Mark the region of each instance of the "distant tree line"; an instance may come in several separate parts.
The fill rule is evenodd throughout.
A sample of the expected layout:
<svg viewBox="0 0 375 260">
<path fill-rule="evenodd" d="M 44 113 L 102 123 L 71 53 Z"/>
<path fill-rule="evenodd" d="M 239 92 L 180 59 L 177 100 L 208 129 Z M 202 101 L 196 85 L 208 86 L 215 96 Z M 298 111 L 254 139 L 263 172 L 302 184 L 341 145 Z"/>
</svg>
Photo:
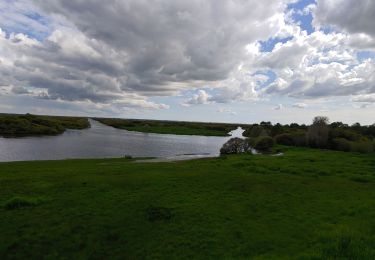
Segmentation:
<svg viewBox="0 0 375 260">
<path fill-rule="evenodd" d="M 336 122 L 330 123 L 328 117 L 316 116 L 311 125 L 300 124 L 295 123 L 284 125 L 278 123 L 273 125 L 271 122 L 263 122 L 247 126 L 243 135 L 248 138 L 242 141 L 248 143 L 243 147 L 252 147 L 256 149 L 256 145 L 261 150 L 265 151 L 269 150 L 273 143 L 281 145 L 317 148 L 351 152 L 370 153 L 375 151 L 375 124 L 364 126 L 358 123 L 351 125 L 345 124 L 341 122 Z M 224 148 L 221 153 L 226 153 Z"/>
</svg>

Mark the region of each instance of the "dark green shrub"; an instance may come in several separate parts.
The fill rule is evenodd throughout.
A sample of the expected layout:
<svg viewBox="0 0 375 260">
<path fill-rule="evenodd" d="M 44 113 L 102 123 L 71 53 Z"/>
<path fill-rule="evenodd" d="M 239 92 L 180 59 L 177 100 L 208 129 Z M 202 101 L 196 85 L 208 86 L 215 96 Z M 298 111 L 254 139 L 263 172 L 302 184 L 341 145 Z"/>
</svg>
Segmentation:
<svg viewBox="0 0 375 260">
<path fill-rule="evenodd" d="M 262 136 L 267 136 L 269 135 L 269 131 L 263 127 L 259 125 L 254 125 L 244 131 L 243 136 L 256 138 Z"/>
<path fill-rule="evenodd" d="M 351 142 L 343 138 L 337 138 L 332 140 L 332 148 L 339 151 L 343 151 L 347 152 L 351 151 Z"/>
<path fill-rule="evenodd" d="M 364 153 L 370 153 L 374 151 L 373 144 L 372 142 L 368 141 L 362 141 L 358 142 L 351 142 L 351 151 L 355 152 Z"/>
<path fill-rule="evenodd" d="M 268 136 L 263 136 L 265 137 L 259 137 L 256 142 L 254 148 L 259 151 L 264 152 L 269 152 L 271 150 L 275 143 L 273 139 L 274 138 L 272 138 Z"/>
<path fill-rule="evenodd" d="M 250 138 L 246 138 L 245 140 L 246 146 L 245 144 L 246 148 L 245 150 L 247 151 L 254 147 L 256 143 L 256 138 L 254 138 L 248 137 Z"/>
<path fill-rule="evenodd" d="M 275 136 L 275 140 L 277 144 L 291 146 L 295 145 L 293 138 L 293 136 L 292 135 L 288 133 L 283 133 L 285 134 L 282 134 Z"/>
<path fill-rule="evenodd" d="M 332 141 L 332 148 L 336 150 L 348 152 L 349 152 L 370 153 L 374 151 L 374 146 L 372 141 L 366 140 L 359 141 L 353 142 L 354 141 L 349 141 L 343 138 L 337 138 Z"/>
<path fill-rule="evenodd" d="M 338 128 L 333 128 L 335 129 L 331 129 L 329 135 L 329 139 L 333 140 L 334 139 L 339 138 L 343 138 L 350 141 L 356 141 L 361 139 L 361 135 L 360 134 L 348 129 Z"/>
<path fill-rule="evenodd" d="M 295 130 L 297 131 L 290 132 L 291 137 L 292 135 L 294 146 L 300 146 L 302 147 L 307 146 L 307 136 L 306 138 L 307 133 L 306 130 Z"/>
</svg>

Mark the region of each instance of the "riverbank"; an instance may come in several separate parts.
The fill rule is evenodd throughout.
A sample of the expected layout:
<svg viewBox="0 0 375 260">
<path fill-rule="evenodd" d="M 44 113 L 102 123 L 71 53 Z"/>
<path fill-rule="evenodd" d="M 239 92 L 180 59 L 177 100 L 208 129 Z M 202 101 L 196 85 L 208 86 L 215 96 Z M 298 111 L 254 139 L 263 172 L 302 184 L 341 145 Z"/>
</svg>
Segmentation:
<svg viewBox="0 0 375 260">
<path fill-rule="evenodd" d="M 45 136 L 58 135 L 63 133 L 68 129 L 82 130 L 90 127 L 90 123 L 88 118 L 84 117 L 50 116 L 45 115 L 17 114 L 0 114 L 0 137 L 10 138 L 15 137 L 40 136 Z M 185 135 L 208 136 L 230 136 L 230 132 L 238 128 L 238 124 L 215 123 L 193 122 L 174 121 L 152 120 L 128 119 L 94 118 L 97 121 L 108 126 L 120 129 L 137 132 L 162 134 Z"/>
<path fill-rule="evenodd" d="M 0 114 L 0 136 L 8 138 L 16 137 L 37 136 L 45 136 L 58 135 L 64 133 L 68 129 L 76 129 L 80 130 L 85 129 L 90 127 L 90 124 L 87 118 L 77 117 L 55 116 L 34 115 L 28 114 L 23 115 L 17 114 Z"/>
<path fill-rule="evenodd" d="M 130 131 L 149 133 L 165 134 L 184 135 L 216 136 L 230 136 L 229 132 L 238 128 L 238 124 L 213 123 L 195 122 L 172 121 L 154 120 L 127 119 L 101 118 L 95 118 L 95 120 L 107 125 L 120 129 L 124 129 Z"/>
<path fill-rule="evenodd" d="M 153 258 L 166 259 L 206 258 L 313 259 L 341 258 L 352 259 L 373 259 L 375 255 L 374 243 L 375 191 L 375 158 L 373 154 L 368 155 L 298 148 L 287 148 L 283 157 L 242 155 L 167 163 L 133 163 L 133 159 L 101 159 L 0 163 L 0 259 L 49 258 Z"/>
</svg>

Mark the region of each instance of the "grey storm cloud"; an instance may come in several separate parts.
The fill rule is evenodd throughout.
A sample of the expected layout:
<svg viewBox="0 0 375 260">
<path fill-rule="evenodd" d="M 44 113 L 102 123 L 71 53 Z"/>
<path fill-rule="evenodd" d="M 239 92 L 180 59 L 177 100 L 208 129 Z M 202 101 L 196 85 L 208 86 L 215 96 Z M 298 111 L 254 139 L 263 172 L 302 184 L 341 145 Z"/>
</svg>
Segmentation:
<svg viewBox="0 0 375 260">
<path fill-rule="evenodd" d="M 86 36 L 112 48 L 116 52 L 120 51 L 126 53 L 127 59 L 122 73 L 127 75 L 127 80 L 122 87 L 126 89 L 133 89 L 153 92 L 164 91 L 167 86 L 175 90 L 175 82 L 213 81 L 225 79 L 244 54 L 246 44 L 258 40 L 264 40 L 277 33 L 280 28 L 269 20 L 277 14 L 282 14 L 288 1 L 216 1 L 197 0 L 191 1 L 148 1 L 144 0 L 116 1 L 92 1 L 88 4 L 84 1 L 34 1 L 45 13 L 62 15 Z M 91 64 L 93 68 L 100 64 Z"/>
<path fill-rule="evenodd" d="M 20 95 L 29 95 L 45 99 L 72 101 L 86 101 L 103 104 L 116 104 L 130 107 L 167 108 L 167 105 L 154 103 L 148 99 L 157 96 L 173 96 L 193 87 L 198 92 L 184 103 L 188 105 L 254 100 L 263 94 L 280 94 L 295 97 L 317 98 L 322 96 L 371 94 L 375 92 L 374 61 L 358 62 L 354 46 L 375 46 L 375 30 L 373 24 L 375 2 L 367 0 L 360 1 L 348 0 L 318 0 L 316 7 L 311 8 L 314 16 L 314 24 L 323 26 L 330 25 L 339 28 L 344 33 L 329 33 L 315 32 L 310 35 L 305 34 L 296 23 L 289 21 L 287 4 L 296 0 L 190 0 L 125 0 L 93 0 L 89 1 L 75 0 L 64 1 L 60 0 L 18 0 L 0 3 L 0 13 L 8 7 L 8 14 L 0 16 L 0 27 L 5 26 L 9 32 L 19 25 L 20 31 L 30 31 L 29 37 L 23 34 L 6 34 L 0 30 L 0 85 L 9 93 Z M 287 43 L 278 43 L 270 53 L 260 52 L 259 41 L 293 36 Z M 258 70 L 272 70 L 277 78 L 259 89 L 259 77 L 254 76 Z M 30 14 L 39 13 L 43 22 L 33 19 Z M 217 88 L 213 91 L 203 90 L 206 88 Z M 349 38 L 350 33 L 357 35 Z"/>
<path fill-rule="evenodd" d="M 369 35 L 375 38 L 375 28 L 374 24 L 375 10 L 375 1 L 371 0 L 319 0 L 317 7 L 314 13 L 314 19 L 317 24 L 326 25 L 330 25 L 346 31 L 352 33 L 364 33 Z"/>
<path fill-rule="evenodd" d="M 86 100 L 105 103 L 114 100 L 120 100 L 130 93 L 138 94 L 140 99 L 154 96 L 173 95 L 184 89 L 194 87 L 198 84 L 220 81 L 227 79 L 231 71 L 239 65 L 246 51 L 246 45 L 281 33 L 278 22 L 290 0 L 243 1 L 213 0 L 172 1 L 162 0 L 155 1 L 137 0 L 119 1 L 113 0 L 103 1 L 99 0 L 87 1 L 74 0 L 66 1 L 51 0 L 47 1 L 36 0 L 31 4 L 26 1 L 20 0 L 15 2 L 12 11 L 13 16 L 23 23 L 30 32 L 36 27 L 40 35 L 49 35 L 40 41 L 36 41 L 25 35 L 19 34 L 6 35 L 2 32 L 0 56 L 6 66 L 0 69 L 1 83 L 24 87 L 28 89 L 15 88 L 13 92 L 22 94 L 33 93 L 32 88 L 47 90 L 42 97 L 72 101 Z M 51 26 L 41 26 L 35 21 L 30 20 L 27 9 L 37 12 L 46 17 L 43 21 L 51 21 Z M 0 24 L 10 24 L 0 19 Z"/>
</svg>

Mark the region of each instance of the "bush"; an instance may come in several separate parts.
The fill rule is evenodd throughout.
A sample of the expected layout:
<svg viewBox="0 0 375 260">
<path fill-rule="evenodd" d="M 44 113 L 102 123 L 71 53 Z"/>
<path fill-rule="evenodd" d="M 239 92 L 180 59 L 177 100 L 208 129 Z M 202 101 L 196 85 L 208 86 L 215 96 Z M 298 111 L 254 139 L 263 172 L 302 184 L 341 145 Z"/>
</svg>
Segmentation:
<svg viewBox="0 0 375 260">
<path fill-rule="evenodd" d="M 372 142 L 368 141 L 362 141 L 358 142 L 351 142 L 351 151 L 355 152 L 364 153 L 370 153 L 374 151 L 373 145 Z"/>
<path fill-rule="evenodd" d="M 349 152 L 370 153 L 374 151 L 374 149 L 373 142 L 367 140 L 359 141 L 355 142 L 349 141 L 343 138 L 337 138 L 332 141 L 332 148 L 336 150 L 348 152 Z"/>
<path fill-rule="evenodd" d="M 334 140 L 333 138 L 332 145 L 333 146 L 332 148 L 339 151 L 343 151 L 347 152 L 351 151 L 351 145 L 350 141 L 347 140 L 343 138 L 335 138 Z"/>
<path fill-rule="evenodd" d="M 239 138 L 235 137 L 237 138 L 232 138 L 224 144 L 220 150 L 220 154 L 237 154 L 245 152 L 247 145 L 244 139 Z"/>
<path fill-rule="evenodd" d="M 272 138 L 268 136 L 263 136 L 265 137 L 259 137 L 256 142 L 254 148 L 259 151 L 264 152 L 269 152 L 274 145 L 275 142 L 274 142 L 273 138 Z"/>
<path fill-rule="evenodd" d="M 301 147 L 307 146 L 307 144 L 306 131 L 302 130 L 294 133 L 292 133 L 293 141 L 295 146 L 303 146 Z"/>
<path fill-rule="evenodd" d="M 246 138 L 245 141 L 245 151 L 249 151 L 250 150 L 255 146 L 257 140 L 256 138 L 248 137 L 250 138 Z"/>
<path fill-rule="evenodd" d="M 262 136 L 267 136 L 269 135 L 269 131 L 261 126 L 257 125 L 254 125 L 244 131 L 243 136 L 256 138 Z"/>
<path fill-rule="evenodd" d="M 360 140 L 362 136 L 358 133 L 355 132 L 351 130 L 339 128 L 335 128 L 330 130 L 329 137 L 330 139 L 343 138 L 350 141 L 355 141 Z"/>
<path fill-rule="evenodd" d="M 283 134 L 282 134 L 275 136 L 275 139 L 277 144 L 291 146 L 295 145 L 293 138 L 293 136 L 291 134 L 285 133 Z"/>
</svg>

